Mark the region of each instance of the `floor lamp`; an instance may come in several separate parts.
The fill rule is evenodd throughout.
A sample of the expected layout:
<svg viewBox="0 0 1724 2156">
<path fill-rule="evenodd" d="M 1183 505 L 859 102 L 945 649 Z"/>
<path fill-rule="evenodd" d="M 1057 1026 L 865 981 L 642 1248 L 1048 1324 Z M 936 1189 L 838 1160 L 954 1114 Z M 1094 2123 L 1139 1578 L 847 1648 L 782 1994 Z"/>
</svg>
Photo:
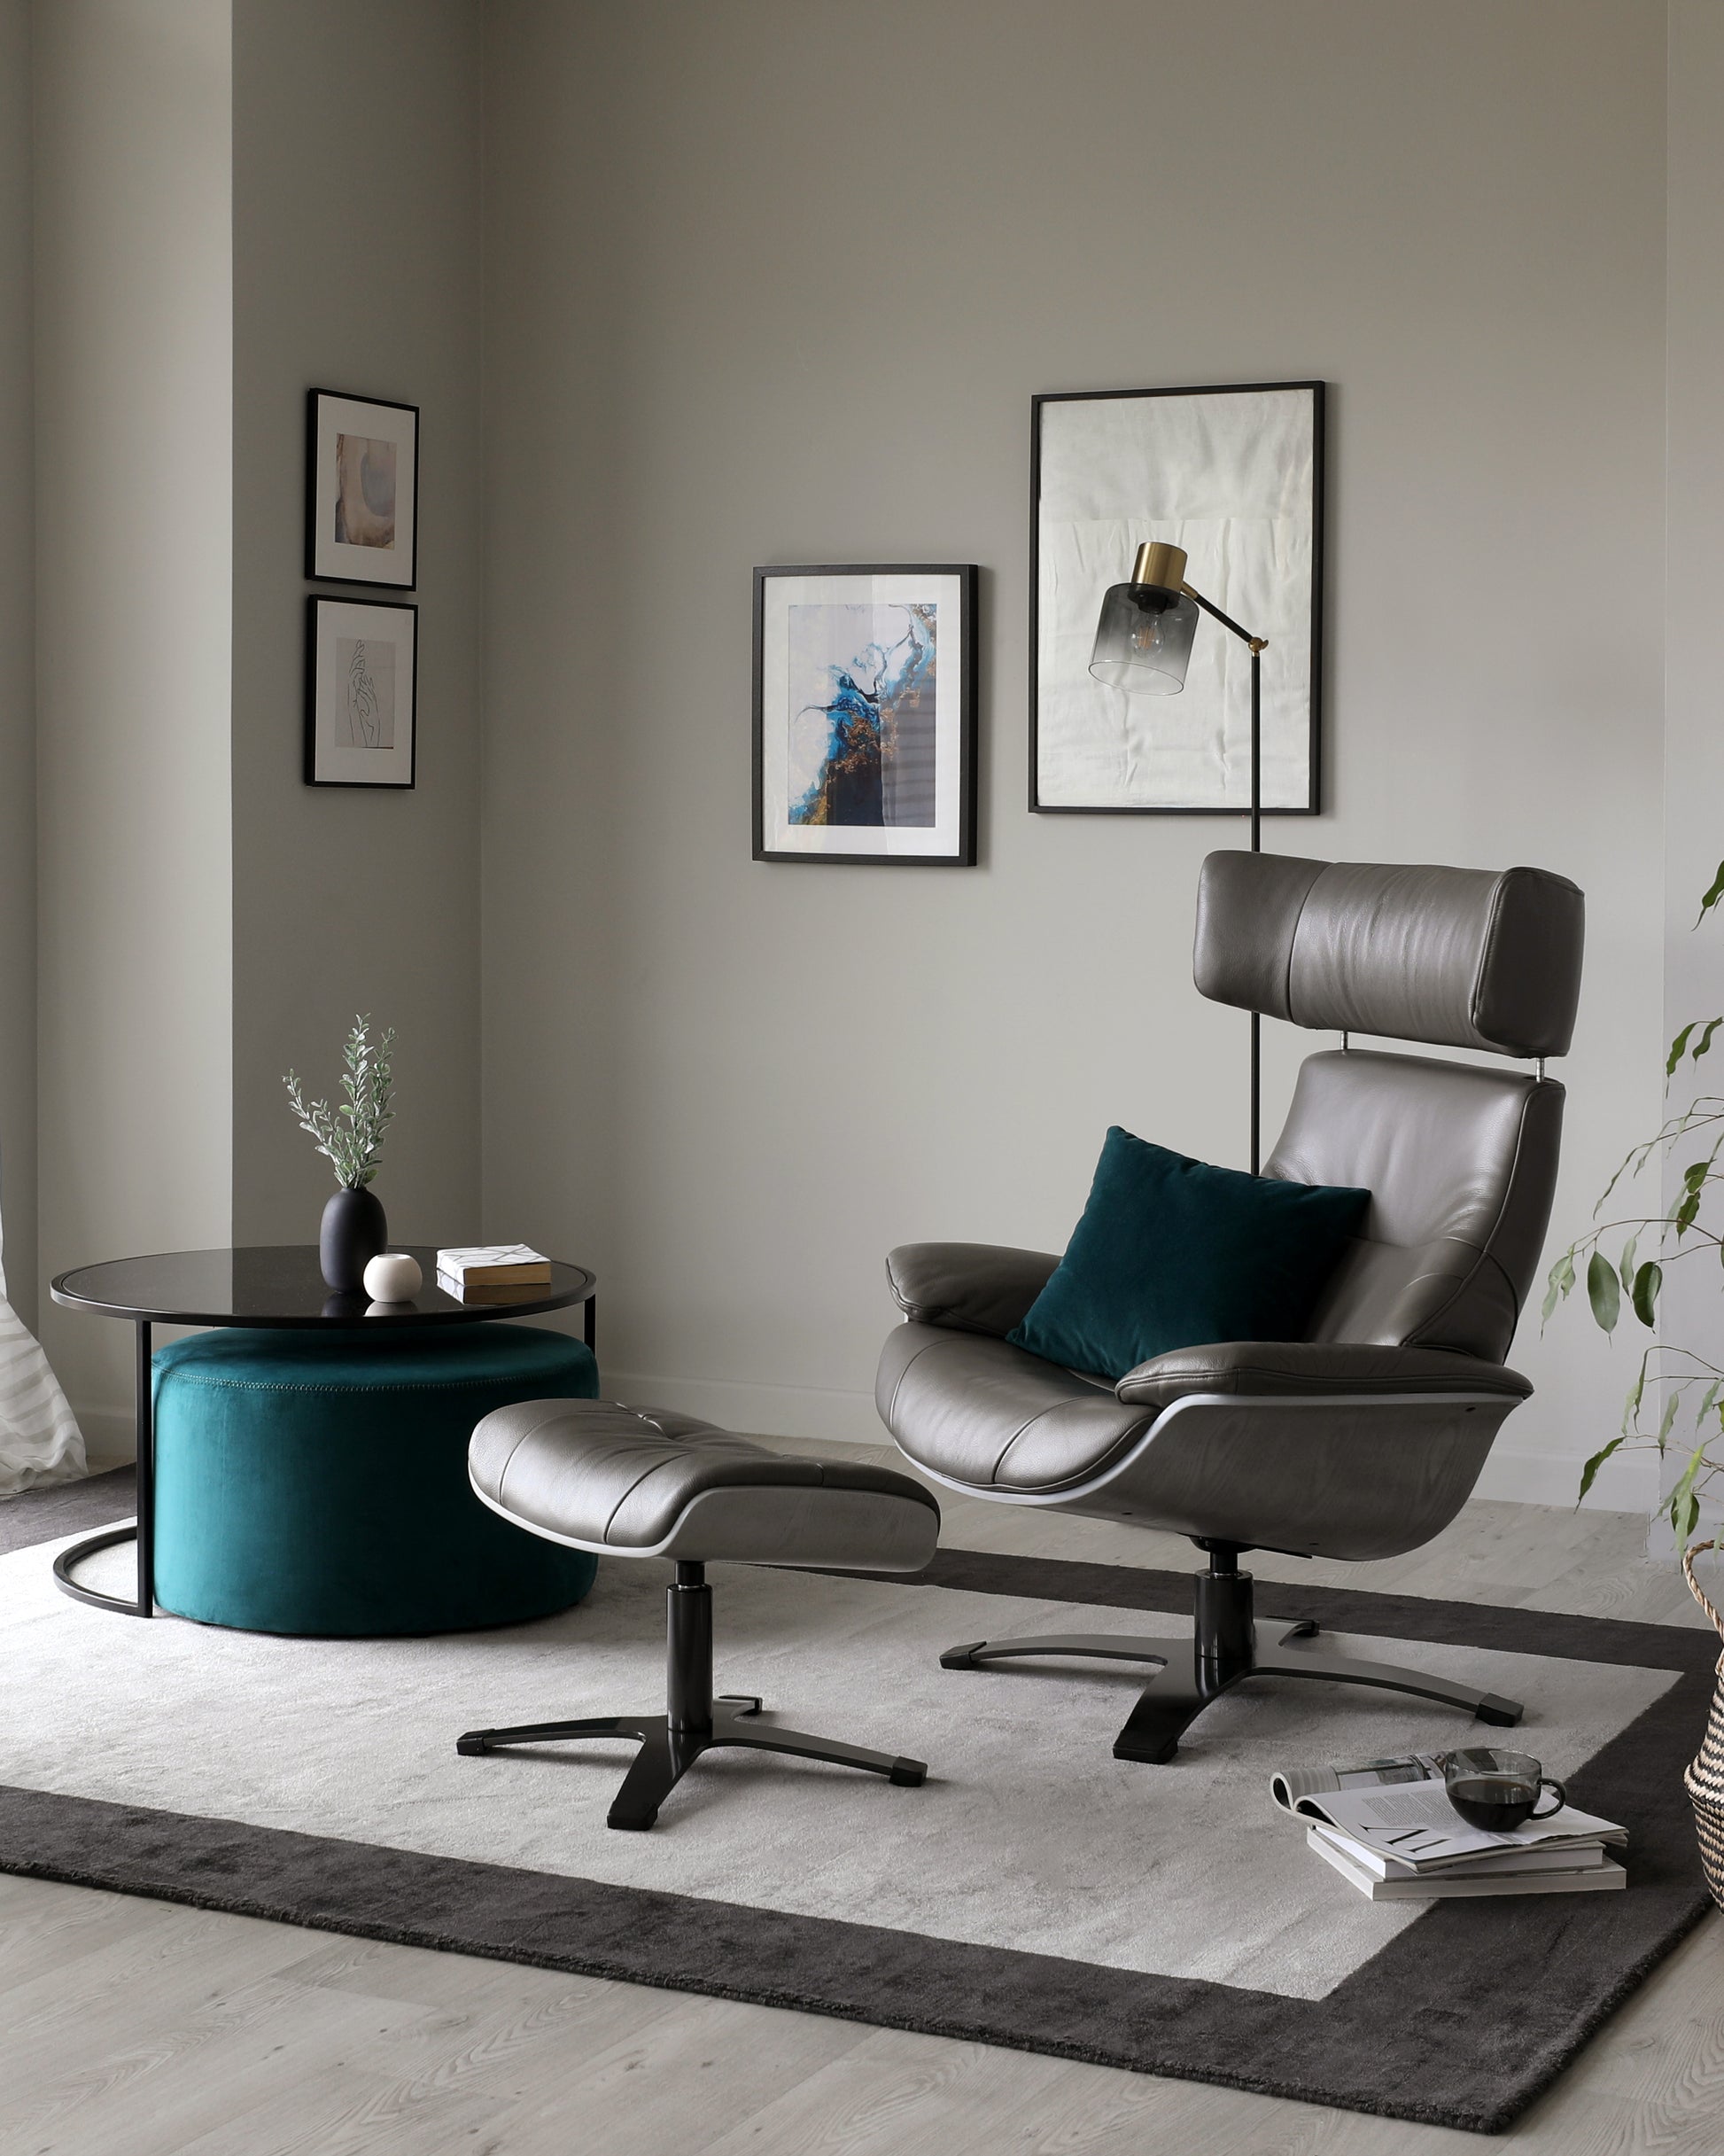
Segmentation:
<svg viewBox="0 0 1724 2156">
<path fill-rule="evenodd" d="M 1254 635 L 1184 580 L 1188 559 L 1184 549 L 1162 541 L 1140 545 L 1129 581 L 1109 588 L 1103 601 L 1089 672 L 1099 681 L 1132 695 L 1181 693 L 1201 609 L 1246 645 L 1250 657 L 1250 851 L 1261 852 L 1261 658 L 1268 639 Z M 1254 1010 L 1250 1015 L 1250 1172 L 1260 1172 L 1261 1019 Z"/>
</svg>

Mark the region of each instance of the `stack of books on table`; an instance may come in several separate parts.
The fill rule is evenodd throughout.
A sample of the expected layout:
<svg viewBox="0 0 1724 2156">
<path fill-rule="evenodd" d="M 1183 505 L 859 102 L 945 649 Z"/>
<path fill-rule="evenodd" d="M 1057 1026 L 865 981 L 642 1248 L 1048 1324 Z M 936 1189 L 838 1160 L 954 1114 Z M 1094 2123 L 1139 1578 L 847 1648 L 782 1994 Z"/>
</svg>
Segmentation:
<svg viewBox="0 0 1724 2156">
<path fill-rule="evenodd" d="M 536 1286 L 548 1286 L 552 1277 L 550 1261 L 526 1245 L 516 1244 L 440 1249 L 437 1255 L 438 1285 L 451 1296 L 468 1302 L 492 1301 L 505 1303 L 530 1298 L 525 1292 Z"/>
<path fill-rule="evenodd" d="M 1411 1755 L 1347 1768 L 1284 1771 L 1270 1779 L 1276 1802 L 1306 1825 L 1308 1845 L 1347 1880 L 1373 1901 L 1602 1891 L 1625 1887 L 1627 1872 L 1609 1850 L 1627 1846 L 1627 1829 L 1567 1805 L 1505 1833 L 1476 1829 L 1459 1816 L 1446 1797 L 1442 1761 L 1432 1755 Z"/>
</svg>

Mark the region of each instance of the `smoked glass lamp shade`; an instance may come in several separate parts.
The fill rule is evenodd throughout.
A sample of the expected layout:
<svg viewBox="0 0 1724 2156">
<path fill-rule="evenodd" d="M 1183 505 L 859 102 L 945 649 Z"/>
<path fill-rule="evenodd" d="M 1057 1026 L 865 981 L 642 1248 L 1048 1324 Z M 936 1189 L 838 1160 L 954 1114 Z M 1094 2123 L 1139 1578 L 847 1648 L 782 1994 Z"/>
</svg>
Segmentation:
<svg viewBox="0 0 1724 2156">
<path fill-rule="evenodd" d="M 1196 603 L 1181 592 L 1154 585 L 1123 583 L 1109 588 L 1103 601 L 1089 670 L 1096 680 L 1134 695 L 1177 693 L 1183 689 L 1199 617 Z"/>
</svg>

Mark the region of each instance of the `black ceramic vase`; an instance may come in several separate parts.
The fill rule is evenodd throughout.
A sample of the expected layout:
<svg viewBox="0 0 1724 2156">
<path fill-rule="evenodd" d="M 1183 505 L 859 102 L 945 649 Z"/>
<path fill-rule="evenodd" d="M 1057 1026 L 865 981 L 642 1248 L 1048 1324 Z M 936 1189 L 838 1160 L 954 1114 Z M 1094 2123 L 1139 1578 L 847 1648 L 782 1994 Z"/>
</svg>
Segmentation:
<svg viewBox="0 0 1724 2156">
<path fill-rule="evenodd" d="M 369 1188 L 342 1188 L 330 1196 L 322 1213 L 320 1234 L 320 1265 L 324 1283 L 338 1293 L 353 1293 L 361 1288 L 366 1265 L 386 1248 L 387 1232 L 384 1208 Z"/>
</svg>

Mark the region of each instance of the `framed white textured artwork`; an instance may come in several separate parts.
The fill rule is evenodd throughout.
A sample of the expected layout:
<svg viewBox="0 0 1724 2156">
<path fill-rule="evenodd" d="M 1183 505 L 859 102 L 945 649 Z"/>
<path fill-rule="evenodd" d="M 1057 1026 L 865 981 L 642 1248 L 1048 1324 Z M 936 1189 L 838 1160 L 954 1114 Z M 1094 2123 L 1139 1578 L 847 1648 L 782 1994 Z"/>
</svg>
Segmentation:
<svg viewBox="0 0 1724 2156">
<path fill-rule="evenodd" d="M 1044 394 L 1032 400 L 1029 806 L 1037 813 L 1246 814 L 1250 790 L 1250 660 L 1245 643 L 1206 620 L 1198 631 L 1182 694 L 1141 696 L 1099 681 L 1088 671 L 1104 594 L 1128 580 L 1139 545 L 1161 541 L 1185 550 L 1189 584 L 1267 643 L 1262 660 L 1262 794 L 1265 813 L 1316 814 L 1320 803 L 1324 384 L 1297 382 L 1199 388 Z"/>
<path fill-rule="evenodd" d="M 415 782 L 416 606 L 406 602 L 360 602 L 315 594 L 308 600 L 304 776 L 307 784 L 411 789 Z"/>
<path fill-rule="evenodd" d="M 758 567 L 754 573 L 754 857 L 756 860 L 959 866 L 975 865 L 976 685 L 975 565 L 970 564 Z"/>
<path fill-rule="evenodd" d="M 309 578 L 412 588 L 416 581 L 416 500 L 419 408 L 313 388 L 307 398 L 307 487 L 306 573 Z"/>
</svg>

